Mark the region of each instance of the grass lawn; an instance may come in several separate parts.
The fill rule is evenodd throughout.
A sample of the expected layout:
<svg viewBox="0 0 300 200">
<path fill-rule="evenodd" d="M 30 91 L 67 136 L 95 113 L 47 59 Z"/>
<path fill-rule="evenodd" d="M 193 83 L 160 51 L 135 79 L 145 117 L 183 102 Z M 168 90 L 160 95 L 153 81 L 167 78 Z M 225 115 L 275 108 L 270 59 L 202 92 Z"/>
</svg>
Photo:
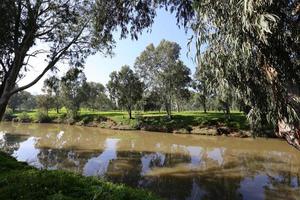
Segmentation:
<svg viewBox="0 0 300 200">
<path fill-rule="evenodd" d="M 134 111 L 133 114 L 134 119 L 129 119 L 127 112 L 119 111 L 91 111 L 86 109 L 82 109 L 79 116 L 77 117 L 76 122 L 82 122 L 84 124 L 101 119 L 108 119 L 114 123 L 119 126 L 126 126 L 130 127 L 134 129 L 139 129 L 143 127 L 153 127 L 149 129 L 151 129 L 159 131 L 170 132 L 174 130 L 184 129 L 188 131 L 191 127 L 200 126 L 206 127 L 209 126 L 225 126 L 236 129 L 243 130 L 249 130 L 249 125 L 245 115 L 243 113 L 234 111 L 231 113 L 229 117 L 224 115 L 224 113 L 220 112 L 211 112 L 205 113 L 197 111 L 173 112 L 171 120 L 166 116 L 165 112 L 142 112 Z M 49 110 L 49 116 L 51 120 L 61 118 L 66 118 L 66 109 L 61 109 L 58 115 L 55 110 Z M 33 121 L 37 121 L 37 109 L 32 111 L 26 111 L 26 115 Z M 21 117 L 24 115 L 24 111 L 14 113 L 17 117 Z"/>
<path fill-rule="evenodd" d="M 142 190 L 133 189 L 122 185 L 118 185 L 103 181 L 99 179 L 90 177 L 84 177 L 73 173 L 61 171 L 53 171 L 39 170 L 28 166 L 27 164 L 18 162 L 14 159 L 4 153 L 0 152 L 0 199 L 11 200 L 68 200 L 86 200 L 90 199 L 99 200 L 152 200 L 159 199 L 150 193 Z"/>
</svg>

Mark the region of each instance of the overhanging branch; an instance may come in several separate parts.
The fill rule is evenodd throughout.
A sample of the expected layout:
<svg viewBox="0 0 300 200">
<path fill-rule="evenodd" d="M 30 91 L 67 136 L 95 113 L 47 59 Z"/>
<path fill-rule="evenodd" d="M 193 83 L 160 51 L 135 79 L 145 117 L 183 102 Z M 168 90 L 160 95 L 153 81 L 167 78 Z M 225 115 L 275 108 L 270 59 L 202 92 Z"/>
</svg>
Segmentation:
<svg viewBox="0 0 300 200">
<path fill-rule="evenodd" d="M 42 71 L 42 73 L 38 76 L 31 82 L 26 85 L 22 86 L 23 87 L 16 88 L 10 92 L 10 96 L 11 96 L 16 93 L 24 90 L 27 89 L 35 84 L 51 69 L 55 66 L 55 65 L 61 58 L 66 52 L 78 39 L 84 30 L 87 24 L 87 22 L 82 28 L 75 38 L 65 47 L 58 52 L 49 63 L 46 68 Z"/>
</svg>

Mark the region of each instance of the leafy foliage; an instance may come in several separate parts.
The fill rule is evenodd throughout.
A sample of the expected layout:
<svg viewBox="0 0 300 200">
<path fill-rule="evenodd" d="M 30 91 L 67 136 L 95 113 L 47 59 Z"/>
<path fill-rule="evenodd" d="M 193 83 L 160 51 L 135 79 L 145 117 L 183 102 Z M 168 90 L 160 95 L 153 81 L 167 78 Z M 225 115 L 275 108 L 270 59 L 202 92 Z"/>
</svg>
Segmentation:
<svg viewBox="0 0 300 200">
<path fill-rule="evenodd" d="M 142 79 L 144 81 L 148 91 L 148 95 L 155 90 L 159 93 L 162 100 L 165 106 L 168 116 L 170 116 L 172 107 L 172 101 L 178 99 L 176 100 L 187 98 L 189 97 L 188 86 L 191 81 L 189 68 L 187 68 L 179 58 L 180 54 L 180 47 L 177 43 L 164 40 L 163 39 L 157 47 L 152 44 L 146 47 L 146 48 L 136 60 L 135 64 L 135 68 L 137 72 Z"/>
<path fill-rule="evenodd" d="M 284 0 L 274 1 L 263 0 L 257 1 L 246 0 L 240 1 L 236 0 L 218 1 L 206 1 L 194 2 L 194 7 L 197 11 L 197 17 L 190 24 L 197 34 L 199 58 L 200 67 L 211 71 L 214 75 L 218 85 L 225 91 L 230 88 L 243 100 L 245 104 L 251 107 L 249 114 L 253 127 L 258 129 L 268 122 L 275 125 L 278 120 L 283 120 L 290 124 L 299 124 L 299 87 L 300 83 L 299 52 L 299 13 L 297 1 L 288 1 Z M 201 45 L 207 47 L 201 53 L 200 49 Z"/>
<path fill-rule="evenodd" d="M 132 118 L 131 112 L 133 108 L 134 105 L 140 100 L 141 100 L 143 92 L 143 83 L 140 81 L 138 76 L 131 70 L 129 66 L 123 66 L 119 72 L 113 72 L 109 75 L 111 80 L 109 81 L 107 86 L 111 96 L 119 105 L 125 107 L 128 112 L 130 119 Z"/>
<path fill-rule="evenodd" d="M 83 72 L 77 68 L 71 68 L 65 75 L 61 80 L 61 95 L 63 102 L 63 104 L 66 108 L 68 110 L 68 114 L 72 117 L 76 117 L 78 112 L 80 108 L 81 103 L 85 101 L 86 99 L 86 94 L 84 90 L 84 86 L 88 83 L 86 83 L 86 78 Z"/>
<path fill-rule="evenodd" d="M 86 82 L 88 83 L 84 85 L 84 92 L 86 97 L 86 101 L 82 103 L 84 104 L 82 105 L 93 110 L 110 109 L 111 107 L 111 103 L 105 92 L 106 92 L 106 90 L 105 86 L 100 83 L 90 82 Z"/>
</svg>

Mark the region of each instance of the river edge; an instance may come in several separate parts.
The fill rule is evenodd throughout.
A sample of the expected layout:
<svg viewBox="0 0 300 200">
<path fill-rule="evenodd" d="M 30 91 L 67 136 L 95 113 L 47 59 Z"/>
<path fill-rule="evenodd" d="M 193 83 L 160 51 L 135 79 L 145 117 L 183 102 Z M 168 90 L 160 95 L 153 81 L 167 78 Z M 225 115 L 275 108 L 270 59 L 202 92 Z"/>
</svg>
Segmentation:
<svg viewBox="0 0 300 200">
<path fill-rule="evenodd" d="M 243 138 L 247 138 L 252 137 L 250 130 L 243 130 L 235 128 L 229 127 L 223 124 L 219 125 L 206 125 L 190 126 L 178 128 L 167 127 L 166 125 L 158 126 L 147 124 L 140 124 L 137 126 L 130 125 L 116 122 L 108 118 L 104 118 L 96 121 L 86 121 L 82 120 L 78 121 L 74 120 L 61 120 L 57 119 L 49 120 L 43 122 L 35 120 L 26 120 L 22 121 L 20 120 L 16 120 L 17 118 L 12 119 L 14 120 L 6 120 L 5 122 L 28 124 L 32 123 L 33 124 L 62 124 L 74 126 L 92 127 L 97 128 L 113 130 L 128 131 L 136 131 L 157 132 L 169 134 L 190 134 L 194 135 L 215 136 L 222 136 Z"/>
<path fill-rule="evenodd" d="M 0 186 L 1 188 L 0 199 L 22 199 L 27 200 L 50 199 L 67 199 L 71 200 L 84 199 L 103 199 L 107 200 L 114 199 L 116 200 L 121 199 L 144 200 L 158 200 L 159 198 L 150 192 L 140 189 L 135 189 L 120 184 L 116 184 L 93 177 L 85 177 L 76 173 L 58 170 L 40 170 L 30 166 L 27 163 L 18 161 L 14 158 L 6 153 L 0 151 L 0 179 L 1 177 Z"/>
</svg>

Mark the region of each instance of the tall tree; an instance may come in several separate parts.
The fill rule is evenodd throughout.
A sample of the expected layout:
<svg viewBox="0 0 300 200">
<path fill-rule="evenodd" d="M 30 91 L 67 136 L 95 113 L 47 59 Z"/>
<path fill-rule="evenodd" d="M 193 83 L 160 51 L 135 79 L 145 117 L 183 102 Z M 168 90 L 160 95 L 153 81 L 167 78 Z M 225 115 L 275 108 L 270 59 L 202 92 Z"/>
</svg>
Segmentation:
<svg viewBox="0 0 300 200">
<path fill-rule="evenodd" d="M 53 103 L 54 107 L 56 108 L 56 112 L 59 113 L 59 109 L 61 105 L 60 100 L 60 80 L 59 78 L 55 76 L 48 77 L 50 78 L 45 79 L 43 89 L 42 89 L 47 95 L 51 96 L 54 102 Z"/>
<path fill-rule="evenodd" d="M 36 97 L 37 107 L 45 112 L 48 117 L 48 115 L 49 109 L 53 108 L 53 98 L 48 94 L 44 94 L 42 95 L 37 95 Z"/>
<path fill-rule="evenodd" d="M 61 82 L 61 96 L 63 104 L 66 108 L 68 112 L 68 114 L 72 117 L 76 117 L 80 108 L 81 104 L 86 102 L 85 101 L 87 100 L 85 91 L 84 90 L 86 83 L 86 79 L 85 75 L 80 69 L 76 68 L 72 68 L 62 77 Z"/>
<path fill-rule="evenodd" d="M 138 75 L 133 72 L 130 68 L 131 67 L 124 65 L 119 72 L 112 72 L 110 76 L 110 81 L 108 82 L 107 87 L 109 91 L 111 96 L 117 101 L 119 105 L 125 107 L 128 112 L 130 120 L 131 118 L 132 120 L 132 110 L 134 106 L 138 101 L 142 99 L 143 89 L 144 88 L 143 84 L 139 79 Z"/>
<path fill-rule="evenodd" d="M 107 106 L 109 100 L 105 93 L 106 91 L 106 90 L 105 86 L 100 83 L 91 82 L 87 82 L 87 84 L 85 84 L 84 92 L 85 92 L 87 100 L 86 99 L 85 105 L 86 107 L 94 110 L 96 109 L 100 110 L 103 107 Z"/>
<path fill-rule="evenodd" d="M 146 48 L 136 60 L 135 64 L 135 68 L 137 72 L 142 79 L 145 83 L 148 91 L 158 90 L 160 92 L 161 98 L 164 102 L 165 107 L 168 117 L 171 117 L 172 103 L 177 96 L 178 99 L 185 96 L 181 94 L 186 93 L 189 85 L 191 81 L 189 68 L 187 68 L 179 58 L 180 54 L 180 47 L 177 43 L 164 40 L 163 39 L 157 47 L 152 44 L 146 47 Z"/>
<path fill-rule="evenodd" d="M 29 92 L 25 91 L 20 91 L 22 92 L 19 92 L 14 95 L 13 95 L 8 104 L 8 105 L 13 111 L 13 112 L 17 109 L 21 110 L 23 106 L 24 107 L 25 107 L 24 104 L 26 104 L 27 101 L 30 100 L 31 96 L 32 96 Z"/>
</svg>

